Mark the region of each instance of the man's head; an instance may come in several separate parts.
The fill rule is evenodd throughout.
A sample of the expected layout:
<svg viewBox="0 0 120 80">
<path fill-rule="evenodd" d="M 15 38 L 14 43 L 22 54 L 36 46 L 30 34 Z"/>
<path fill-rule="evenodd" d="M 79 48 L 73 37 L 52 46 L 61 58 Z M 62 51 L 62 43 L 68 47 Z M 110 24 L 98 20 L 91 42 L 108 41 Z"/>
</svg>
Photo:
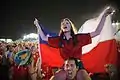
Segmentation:
<svg viewBox="0 0 120 80">
<path fill-rule="evenodd" d="M 116 73 L 117 71 L 117 69 L 115 65 L 111 64 L 108 64 L 104 65 L 104 66 L 107 73 Z"/>
<path fill-rule="evenodd" d="M 64 64 L 64 70 L 65 70 L 67 74 L 67 78 L 70 79 L 74 79 L 74 78 L 76 75 L 79 68 L 78 64 L 78 60 L 74 58 L 70 58 L 66 60 Z"/>
</svg>

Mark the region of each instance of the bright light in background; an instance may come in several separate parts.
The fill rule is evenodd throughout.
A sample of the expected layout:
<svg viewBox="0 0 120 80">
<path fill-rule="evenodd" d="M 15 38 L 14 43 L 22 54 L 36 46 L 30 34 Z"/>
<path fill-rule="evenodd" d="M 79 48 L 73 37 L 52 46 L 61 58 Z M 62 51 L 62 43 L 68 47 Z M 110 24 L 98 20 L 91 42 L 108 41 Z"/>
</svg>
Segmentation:
<svg viewBox="0 0 120 80">
<path fill-rule="evenodd" d="M 25 35 L 24 34 L 23 39 L 26 39 L 28 37 Z"/>
<path fill-rule="evenodd" d="M 13 42 L 12 39 L 0 39 L 0 41 L 3 41 L 8 43 Z"/>
<path fill-rule="evenodd" d="M 116 23 L 113 22 L 112 25 L 114 27 L 116 27 Z"/>
<path fill-rule="evenodd" d="M 12 39 L 6 39 L 7 44 L 8 43 L 13 42 Z"/>
<path fill-rule="evenodd" d="M 113 22 L 112 25 L 115 29 L 116 27 L 116 30 L 120 29 L 120 24 L 117 20 L 117 22 Z"/>
<path fill-rule="evenodd" d="M 4 39 L 0 39 L 0 41 L 5 41 L 3 42 L 7 41 Z"/>
<path fill-rule="evenodd" d="M 37 39 L 38 38 L 38 34 L 33 33 L 29 33 L 31 34 L 25 35 L 23 36 L 23 40 L 27 39 L 31 39 L 29 38 L 33 39 Z"/>
<path fill-rule="evenodd" d="M 116 25 L 119 26 L 120 24 L 117 20 Z"/>
<path fill-rule="evenodd" d="M 34 33 L 33 33 L 29 34 L 30 39 L 31 38 L 33 38 L 37 39 L 38 37 L 38 35 Z"/>
</svg>

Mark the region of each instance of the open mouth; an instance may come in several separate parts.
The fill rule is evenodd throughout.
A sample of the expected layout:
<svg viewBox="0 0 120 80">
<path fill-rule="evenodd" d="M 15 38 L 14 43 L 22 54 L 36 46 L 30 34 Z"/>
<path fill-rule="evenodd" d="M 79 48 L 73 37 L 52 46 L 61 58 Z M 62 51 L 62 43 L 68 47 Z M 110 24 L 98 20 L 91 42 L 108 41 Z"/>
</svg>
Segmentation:
<svg viewBox="0 0 120 80">
<path fill-rule="evenodd" d="M 72 76 L 72 72 L 68 72 L 68 75 L 71 76 Z"/>
<path fill-rule="evenodd" d="M 68 27 L 63 27 L 65 29 Z"/>
</svg>

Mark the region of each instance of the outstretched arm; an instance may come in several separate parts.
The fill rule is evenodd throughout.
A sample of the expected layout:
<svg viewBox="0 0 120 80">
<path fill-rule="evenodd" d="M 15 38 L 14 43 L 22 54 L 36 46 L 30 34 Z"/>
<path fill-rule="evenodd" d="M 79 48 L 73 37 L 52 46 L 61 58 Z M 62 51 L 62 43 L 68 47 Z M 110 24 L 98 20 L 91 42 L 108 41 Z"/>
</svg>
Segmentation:
<svg viewBox="0 0 120 80">
<path fill-rule="evenodd" d="M 37 19 L 35 18 L 34 24 L 37 28 L 38 32 L 39 33 L 42 40 L 48 41 L 48 36 L 46 36 L 42 30 L 40 25 L 39 24 Z"/>
<path fill-rule="evenodd" d="M 113 9 L 112 11 L 112 8 L 108 7 L 110 8 L 107 8 L 100 21 L 95 31 L 90 33 L 90 34 L 92 38 L 98 35 L 99 35 L 102 30 L 107 16 L 112 13 Z"/>
</svg>

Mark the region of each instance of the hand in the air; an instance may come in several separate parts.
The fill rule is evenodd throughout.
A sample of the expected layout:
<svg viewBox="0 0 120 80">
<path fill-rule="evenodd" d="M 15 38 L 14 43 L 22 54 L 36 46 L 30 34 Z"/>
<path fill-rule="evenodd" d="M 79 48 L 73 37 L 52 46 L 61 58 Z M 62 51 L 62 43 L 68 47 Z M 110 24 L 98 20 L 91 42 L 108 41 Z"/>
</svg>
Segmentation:
<svg viewBox="0 0 120 80">
<path fill-rule="evenodd" d="M 106 8 L 105 15 L 108 16 L 108 15 L 113 13 L 114 12 L 116 11 L 111 7 L 110 6 Z"/>
<path fill-rule="evenodd" d="M 40 25 L 39 24 L 37 19 L 35 17 L 34 24 L 36 26 Z"/>
</svg>

